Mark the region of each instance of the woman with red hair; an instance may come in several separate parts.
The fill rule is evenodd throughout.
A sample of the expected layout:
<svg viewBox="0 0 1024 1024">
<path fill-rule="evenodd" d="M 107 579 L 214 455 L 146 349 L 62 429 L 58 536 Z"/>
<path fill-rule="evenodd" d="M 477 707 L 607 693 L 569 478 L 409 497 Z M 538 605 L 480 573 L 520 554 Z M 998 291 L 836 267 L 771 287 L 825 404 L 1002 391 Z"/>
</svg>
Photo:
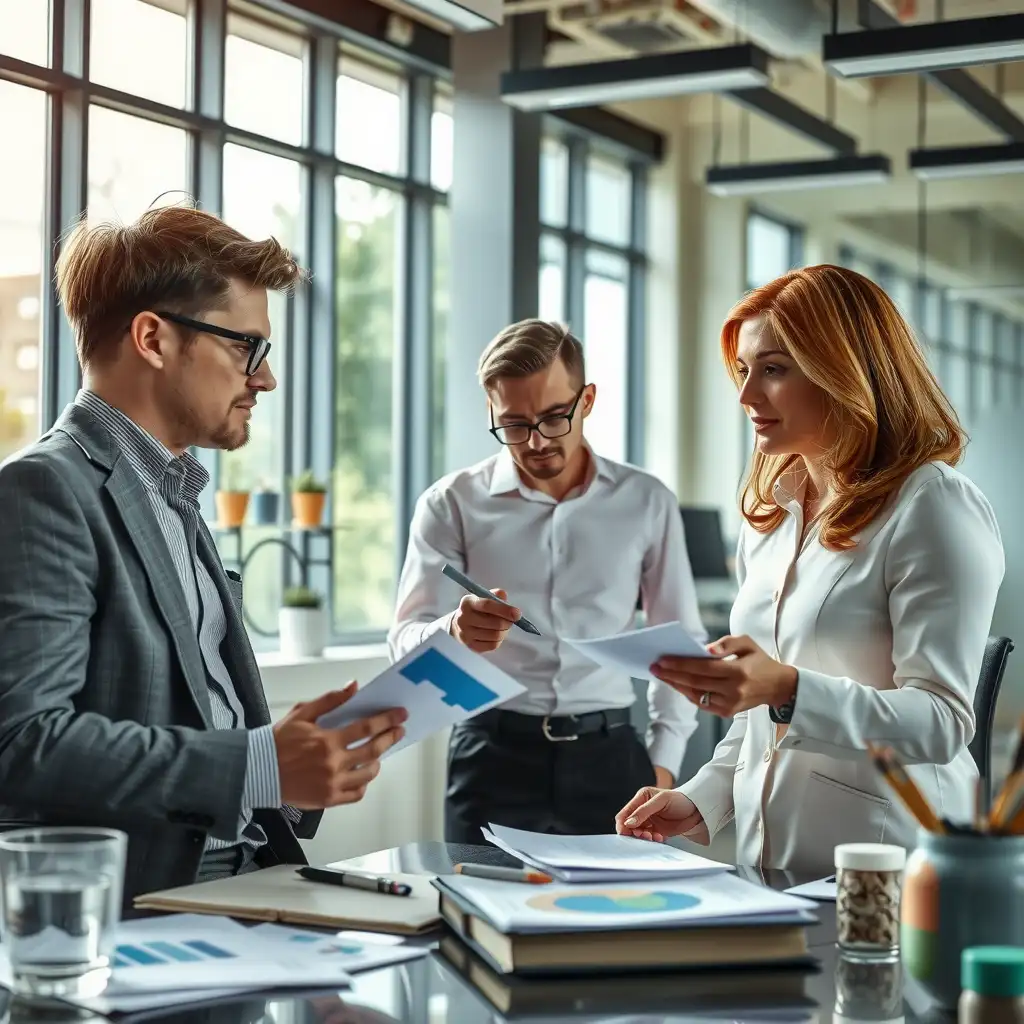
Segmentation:
<svg viewBox="0 0 1024 1024">
<path fill-rule="evenodd" d="M 970 821 L 978 771 L 966 746 L 974 735 L 973 697 L 1005 563 L 995 514 L 977 486 L 954 469 L 967 440 L 908 325 L 885 292 L 862 274 L 825 264 L 792 272 L 748 294 L 731 311 L 720 334 L 723 357 L 756 432 L 756 446 L 741 501 L 744 522 L 737 550 L 738 594 L 731 613 L 731 634 L 709 646 L 713 659 L 662 657 L 653 673 L 705 710 L 734 720 L 709 763 L 677 790 L 643 789 L 616 817 L 618 832 L 656 840 L 680 834 L 705 843 L 735 816 L 739 863 L 831 873 L 835 845 L 853 840 L 913 845 L 917 823 L 891 795 L 865 752 L 868 742 L 891 746 L 940 817 Z"/>
</svg>

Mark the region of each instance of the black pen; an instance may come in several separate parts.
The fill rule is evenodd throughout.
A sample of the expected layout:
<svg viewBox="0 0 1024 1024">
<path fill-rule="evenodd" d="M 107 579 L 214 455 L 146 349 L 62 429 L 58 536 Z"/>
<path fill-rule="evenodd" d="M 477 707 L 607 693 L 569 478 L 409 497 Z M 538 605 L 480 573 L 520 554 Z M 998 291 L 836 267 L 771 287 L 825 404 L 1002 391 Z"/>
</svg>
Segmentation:
<svg viewBox="0 0 1024 1024">
<path fill-rule="evenodd" d="M 307 866 L 298 868 L 298 874 L 309 880 L 335 885 L 400 896 L 409 896 L 412 890 L 410 885 L 382 877 L 372 877 L 336 869 Z"/>
<path fill-rule="evenodd" d="M 446 562 L 442 569 L 443 573 L 466 590 L 476 596 L 491 600 L 509 607 L 509 602 L 504 601 L 469 578 Z M 538 636 L 543 634 L 527 619 L 521 615 L 519 619 L 515 620 L 514 624 L 525 631 Z"/>
</svg>

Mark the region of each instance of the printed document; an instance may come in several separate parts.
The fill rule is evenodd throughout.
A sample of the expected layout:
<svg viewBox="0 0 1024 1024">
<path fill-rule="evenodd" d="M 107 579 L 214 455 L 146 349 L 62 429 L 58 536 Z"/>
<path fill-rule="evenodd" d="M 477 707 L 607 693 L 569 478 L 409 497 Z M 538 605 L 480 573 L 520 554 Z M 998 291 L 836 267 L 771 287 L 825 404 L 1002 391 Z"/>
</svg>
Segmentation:
<svg viewBox="0 0 1024 1024">
<path fill-rule="evenodd" d="M 691 877 L 732 871 L 731 866 L 664 844 L 613 834 L 565 836 L 531 832 L 493 824 L 481 830 L 489 842 L 513 856 L 565 882 L 615 881 Z"/>
<path fill-rule="evenodd" d="M 409 711 L 404 738 L 385 753 L 387 757 L 436 733 L 504 702 L 524 691 L 525 687 L 481 656 L 469 650 L 445 632 L 438 632 L 360 689 L 348 702 L 322 716 L 317 723 L 326 728 L 339 728 L 356 720 L 391 708 L 402 707 Z"/>
<path fill-rule="evenodd" d="M 578 639 L 562 638 L 565 642 L 598 664 L 627 672 L 632 678 L 649 680 L 654 679 L 649 667 L 663 655 L 669 655 L 706 658 L 712 657 L 701 643 L 685 630 L 680 622 L 676 621 L 596 639 Z"/>
<path fill-rule="evenodd" d="M 715 875 L 644 883 L 586 885 L 553 883 L 545 885 L 529 885 L 460 875 L 443 878 L 443 886 L 467 901 L 498 930 L 505 934 L 678 927 L 693 925 L 757 923 L 802 923 L 812 920 L 806 912 L 815 908 L 814 902 L 750 883 L 724 871 Z"/>
</svg>

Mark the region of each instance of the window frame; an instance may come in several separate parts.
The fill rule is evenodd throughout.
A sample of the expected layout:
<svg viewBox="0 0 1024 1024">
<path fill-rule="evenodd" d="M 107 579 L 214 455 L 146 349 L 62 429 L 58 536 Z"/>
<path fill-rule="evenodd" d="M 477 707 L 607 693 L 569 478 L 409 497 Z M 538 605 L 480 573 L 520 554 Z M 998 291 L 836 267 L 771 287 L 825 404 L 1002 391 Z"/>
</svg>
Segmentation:
<svg viewBox="0 0 1024 1024">
<path fill-rule="evenodd" d="M 647 250 L 648 183 L 648 158 L 588 132 L 574 130 L 571 124 L 548 116 L 543 127 L 544 136 L 564 145 L 567 151 L 566 217 L 563 225 L 541 218 L 540 243 L 542 254 L 545 238 L 558 238 L 564 249 L 562 312 L 564 321 L 569 325 L 584 325 L 588 252 L 603 252 L 624 260 L 626 264 L 626 393 L 625 458 L 627 462 L 642 465 L 644 460 L 647 321 L 647 285 L 650 259 Z M 621 167 L 629 174 L 629 231 L 625 244 L 618 244 L 594 236 L 587 231 L 587 165 L 591 154 Z"/>
<path fill-rule="evenodd" d="M 188 188 L 203 209 L 222 210 L 223 148 L 228 142 L 299 163 L 302 177 L 301 219 L 296 257 L 312 274 L 312 284 L 298 290 L 287 302 L 282 498 L 287 503 L 286 480 L 308 466 L 320 477 L 331 478 L 335 459 L 334 421 L 336 264 L 335 179 L 342 175 L 388 189 L 401 196 L 401 276 L 392 383 L 396 413 L 394 423 L 395 580 L 403 560 L 414 501 L 431 480 L 433 319 L 433 216 L 436 206 L 447 204 L 447 195 L 431 183 L 431 125 L 435 90 L 448 72 L 418 51 L 396 59 L 397 51 L 336 23 L 295 10 L 293 20 L 254 3 L 187 0 L 187 82 L 185 107 L 177 108 L 93 82 L 89 77 L 90 0 L 52 0 L 48 66 L 37 65 L 0 53 L 0 79 L 43 91 L 48 97 L 46 202 L 43 223 L 44 238 L 60 239 L 87 207 L 88 114 L 92 104 L 179 128 L 187 134 Z M 224 114 L 225 45 L 229 12 L 271 31 L 293 34 L 301 46 L 304 84 L 302 145 L 292 145 L 227 123 Z M 388 63 L 400 74 L 404 90 L 402 125 L 405 166 L 401 174 L 385 174 L 336 158 L 336 80 L 346 58 Z M 40 425 L 45 431 L 76 394 L 82 382 L 73 336 L 52 288 L 45 288 L 40 306 Z M 218 453 L 200 449 L 196 453 L 212 475 L 201 502 L 204 518 L 212 522 L 220 465 Z M 329 641 L 352 643 L 380 641 L 385 629 L 347 630 L 342 626 Z M 308 556 L 318 538 L 281 525 L 281 534 Z M 60 245 L 44 245 L 41 279 L 51 282 Z M 331 601 L 335 583 L 314 565 L 308 579 Z M 282 554 L 282 585 L 296 581 L 295 566 Z M 223 552 L 228 566 L 233 564 L 231 545 Z"/>
</svg>

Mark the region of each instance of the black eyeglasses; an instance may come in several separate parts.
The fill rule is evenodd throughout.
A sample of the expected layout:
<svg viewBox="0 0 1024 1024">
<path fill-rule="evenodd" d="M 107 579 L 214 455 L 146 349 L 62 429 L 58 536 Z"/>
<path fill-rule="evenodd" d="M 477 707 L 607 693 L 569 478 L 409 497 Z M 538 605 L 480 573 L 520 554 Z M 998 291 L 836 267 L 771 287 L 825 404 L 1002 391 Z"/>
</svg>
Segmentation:
<svg viewBox="0 0 1024 1024">
<path fill-rule="evenodd" d="M 156 311 L 159 317 L 200 332 L 207 333 L 230 340 L 247 344 L 249 350 L 245 373 L 248 377 L 255 374 L 266 358 L 271 348 L 271 343 L 261 336 L 246 334 L 170 312 Z"/>
<path fill-rule="evenodd" d="M 517 423 L 494 426 L 493 409 L 490 414 L 491 420 L 490 433 L 503 445 L 516 445 L 526 443 L 535 429 L 543 437 L 551 439 L 566 435 L 571 431 L 572 422 L 575 412 L 586 386 L 585 384 L 577 394 L 569 411 L 565 413 L 547 416 L 534 423 Z"/>
</svg>

